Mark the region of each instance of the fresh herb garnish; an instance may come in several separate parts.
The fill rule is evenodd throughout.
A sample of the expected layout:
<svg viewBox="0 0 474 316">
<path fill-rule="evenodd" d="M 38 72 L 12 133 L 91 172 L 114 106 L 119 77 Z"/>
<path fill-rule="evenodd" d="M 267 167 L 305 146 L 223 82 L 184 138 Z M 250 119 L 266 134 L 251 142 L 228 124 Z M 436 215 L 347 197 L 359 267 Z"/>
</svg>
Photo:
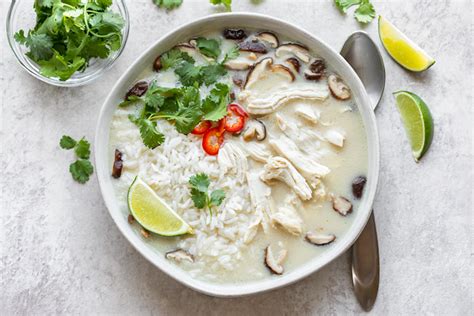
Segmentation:
<svg viewBox="0 0 474 316">
<path fill-rule="evenodd" d="M 60 140 L 60 147 L 67 150 L 74 149 L 75 154 L 78 158 L 74 163 L 70 164 L 69 170 L 74 180 L 82 184 L 88 181 L 90 176 L 93 172 L 93 166 L 89 160 L 90 156 L 90 144 L 84 137 L 77 141 L 70 136 L 64 135 Z"/>
<path fill-rule="evenodd" d="M 227 114 L 227 105 L 229 104 L 230 100 L 229 94 L 230 90 L 229 86 L 224 84 L 219 83 L 211 90 L 210 94 L 204 99 L 202 109 L 204 113 L 203 119 L 211 121 L 218 121 Z"/>
<path fill-rule="evenodd" d="M 221 4 L 225 6 L 228 11 L 231 11 L 232 0 L 210 0 L 210 3 L 214 5 L 219 5 Z"/>
<path fill-rule="evenodd" d="M 182 4 L 183 0 L 153 0 L 154 4 L 156 4 L 158 7 L 163 8 L 169 10 L 179 7 Z"/>
<path fill-rule="evenodd" d="M 121 47 L 122 39 L 121 31 L 125 22 L 119 14 L 109 11 L 113 0 L 90 0 L 86 1 L 70 0 L 39 0 L 34 2 L 34 8 L 37 16 L 36 21 L 36 26 L 25 34 L 25 30 L 19 30 L 14 36 L 15 40 L 29 49 L 26 55 L 40 66 L 40 73 L 47 77 L 58 77 L 63 81 L 67 80 L 77 71 L 84 71 L 92 58 L 107 58 L 112 52 L 117 50 Z"/>
<path fill-rule="evenodd" d="M 197 47 L 202 54 L 206 56 L 211 58 L 216 59 L 218 58 L 221 52 L 220 46 L 220 42 L 218 40 L 214 39 L 209 39 L 202 37 L 200 37 L 196 39 Z"/>
<path fill-rule="evenodd" d="M 207 208 L 212 217 L 212 207 L 221 205 L 225 197 L 225 192 L 220 189 L 212 191 L 209 196 L 209 190 L 210 180 L 208 176 L 204 173 L 200 173 L 193 176 L 189 178 L 189 183 L 191 187 L 191 197 L 194 203 L 195 207 L 200 209 Z"/>
<path fill-rule="evenodd" d="M 335 0 L 335 4 L 342 13 L 346 13 L 348 9 L 352 6 L 356 5 L 358 6 L 354 13 L 354 16 L 357 21 L 361 23 L 368 23 L 372 21 L 375 16 L 375 10 L 373 6 L 370 2 L 370 0 Z"/>
</svg>

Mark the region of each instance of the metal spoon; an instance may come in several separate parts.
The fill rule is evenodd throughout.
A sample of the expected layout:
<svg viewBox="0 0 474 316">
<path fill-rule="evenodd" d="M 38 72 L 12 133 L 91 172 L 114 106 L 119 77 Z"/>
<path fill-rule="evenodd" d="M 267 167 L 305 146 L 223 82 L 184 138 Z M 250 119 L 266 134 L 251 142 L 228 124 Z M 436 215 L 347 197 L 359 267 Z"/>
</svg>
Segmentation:
<svg viewBox="0 0 474 316">
<path fill-rule="evenodd" d="M 374 304 L 377 296 L 379 283 L 379 258 L 377 236 L 374 215 L 373 211 L 363 231 L 352 247 L 352 278 L 355 294 L 358 301 L 362 308 L 366 311 L 370 311 Z M 383 94 L 385 83 L 385 69 L 382 57 L 377 47 L 368 34 L 362 31 L 356 31 L 346 41 L 343 46 L 340 53 L 353 68 L 361 80 L 364 85 L 370 100 L 372 108 L 375 110 Z"/>
</svg>

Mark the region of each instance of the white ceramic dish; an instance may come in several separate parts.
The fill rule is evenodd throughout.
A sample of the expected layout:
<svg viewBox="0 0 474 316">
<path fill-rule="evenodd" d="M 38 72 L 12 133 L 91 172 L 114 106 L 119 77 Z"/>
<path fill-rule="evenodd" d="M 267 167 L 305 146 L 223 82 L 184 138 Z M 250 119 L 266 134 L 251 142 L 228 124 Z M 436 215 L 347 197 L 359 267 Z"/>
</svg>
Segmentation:
<svg viewBox="0 0 474 316">
<path fill-rule="evenodd" d="M 95 152 L 96 172 L 103 197 L 110 214 L 121 232 L 142 255 L 168 275 L 187 286 L 205 294 L 222 297 L 229 297 L 246 295 L 266 291 L 284 286 L 299 280 L 317 271 L 343 253 L 353 244 L 368 220 L 376 191 L 379 171 L 379 148 L 378 135 L 374 113 L 371 109 L 370 102 L 361 81 L 351 67 L 338 53 L 316 37 L 296 26 L 278 19 L 263 15 L 248 13 L 225 13 L 205 17 L 185 25 L 159 39 L 138 58 L 119 79 L 108 96 L 101 110 L 96 131 L 95 144 Z M 210 283 L 194 279 L 185 271 L 169 262 L 160 254 L 148 246 L 132 229 L 123 213 L 119 208 L 112 184 L 110 156 L 108 156 L 109 128 L 113 113 L 129 87 L 138 79 L 137 77 L 145 67 L 151 67 L 152 63 L 157 56 L 170 49 L 175 45 L 201 33 L 222 29 L 227 27 L 236 27 L 260 29 L 273 31 L 306 45 L 318 55 L 325 59 L 333 68 L 344 79 L 351 89 L 366 129 L 368 148 L 368 167 L 367 182 L 363 198 L 358 209 L 353 213 L 354 221 L 351 227 L 340 241 L 321 255 L 316 257 L 304 265 L 284 275 L 253 282 L 232 284 L 222 284 Z"/>
</svg>

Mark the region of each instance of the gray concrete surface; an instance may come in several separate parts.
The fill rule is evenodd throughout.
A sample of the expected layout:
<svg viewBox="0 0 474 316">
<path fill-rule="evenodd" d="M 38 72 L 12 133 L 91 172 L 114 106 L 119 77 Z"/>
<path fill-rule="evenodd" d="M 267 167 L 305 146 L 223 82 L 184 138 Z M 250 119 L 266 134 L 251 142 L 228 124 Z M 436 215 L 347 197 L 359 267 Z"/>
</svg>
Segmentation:
<svg viewBox="0 0 474 316">
<path fill-rule="evenodd" d="M 1 198 L 0 255 L 0 315 L 102 314 L 133 315 L 143 314 L 170 315 L 345 315 L 362 313 L 352 292 L 348 254 L 344 255 L 319 272 L 293 285 L 268 293 L 237 299 L 216 299 L 197 293 L 179 284 L 159 271 L 134 250 L 116 228 L 104 205 L 95 178 L 84 186 L 73 182 L 67 168 L 73 156 L 57 148 L 59 139 L 64 133 L 93 140 L 96 121 L 101 104 L 117 78 L 145 48 L 165 33 L 190 20 L 220 11 L 204 0 L 185 0 L 181 8 L 168 13 L 155 8 L 151 0 L 128 1 L 132 22 L 130 38 L 123 55 L 112 70 L 92 85 L 72 89 L 56 88 L 36 80 L 20 68 L 6 42 L 4 21 L 10 1 L 0 0 L 1 33 L 0 52 L 1 133 L 0 171 Z M 373 1 L 378 12 L 389 19 L 436 58 L 436 64 L 424 74 L 411 74 L 399 67 L 383 52 L 387 70 L 386 93 L 377 112 L 381 143 L 381 176 L 379 193 L 375 202 L 381 257 L 381 281 L 378 299 L 372 315 L 467 315 L 473 313 L 472 280 L 473 117 L 472 112 L 473 64 L 472 1 L 395 1 Z M 234 0 L 234 11 L 260 12 L 285 19 L 307 29 L 338 49 L 350 33 L 361 28 L 350 15 L 340 15 L 331 1 Z M 391 93 L 400 89 L 409 89 L 423 97 L 432 110 L 435 123 L 435 135 L 431 150 L 419 165 L 414 162 Z M 363 28 L 379 43 L 376 21 Z"/>
</svg>

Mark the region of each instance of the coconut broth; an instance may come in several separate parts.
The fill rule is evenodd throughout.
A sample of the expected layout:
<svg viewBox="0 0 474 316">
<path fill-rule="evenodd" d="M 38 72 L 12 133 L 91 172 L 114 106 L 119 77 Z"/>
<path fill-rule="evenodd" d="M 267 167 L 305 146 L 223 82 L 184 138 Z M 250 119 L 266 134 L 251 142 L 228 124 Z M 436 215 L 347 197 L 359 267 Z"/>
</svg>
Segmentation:
<svg viewBox="0 0 474 316">
<path fill-rule="evenodd" d="M 258 117 L 267 127 L 267 138 L 260 142 L 270 149 L 269 141 L 284 135 L 277 123 L 275 113 L 277 113 L 302 130 L 313 130 L 323 135 L 327 131 L 335 128 L 345 136 L 344 144 L 342 148 L 323 142 L 319 144 L 326 154 L 317 161 L 332 170 L 323 180 L 327 196 L 321 199 L 314 199 L 298 204 L 297 211 L 303 221 L 303 234 L 299 236 L 292 235 L 280 227 L 273 227 L 265 234 L 260 227 L 254 240 L 243 248 L 242 255 L 232 270 L 212 267 L 205 267 L 204 273 L 190 274 L 197 278 L 220 283 L 245 282 L 278 276 L 271 273 L 264 263 L 264 249 L 270 244 L 279 249 L 283 248 L 289 251 L 284 263 L 284 274 L 289 273 L 330 248 L 342 238 L 352 223 L 359 204 L 352 194 L 351 183 L 355 177 L 367 174 L 367 145 L 366 134 L 360 115 L 352 98 L 346 101 L 340 101 L 330 95 L 325 101 L 303 100 L 295 100 L 288 102 L 274 113 Z M 172 70 L 153 72 L 150 66 L 136 79 L 149 81 L 155 78 L 160 86 L 173 87 L 177 85 L 177 78 Z M 179 241 L 189 236 L 185 236 L 169 238 L 153 235 L 145 241 L 150 247 L 163 254 L 176 248 Z M 332 244 L 321 246 L 312 245 L 303 238 L 306 231 L 335 234 L 336 239 Z M 334 210 L 330 198 L 331 194 L 344 196 L 350 199 L 353 205 L 353 212 L 344 217 Z M 303 103 L 320 112 L 320 120 L 317 124 L 309 123 L 294 113 L 294 106 Z M 126 199 L 130 178 L 125 178 L 114 182 L 116 196 L 120 203 L 125 217 L 129 214 Z M 283 182 L 275 181 L 271 184 L 272 198 L 277 206 L 283 203 L 291 190 Z M 120 130 L 114 127 L 114 122 L 123 121 L 123 117 L 114 117 L 111 127 L 109 151 L 112 163 L 114 150 L 123 142 Z M 206 38 L 219 38 L 222 42 L 222 50 L 227 51 L 235 42 L 224 39 L 219 32 L 206 34 Z M 229 71 L 228 77 L 222 80 L 232 84 L 232 76 L 244 78 L 245 71 Z M 245 147 L 246 143 L 241 137 L 228 135 L 225 142 L 239 143 Z M 264 164 L 248 158 L 250 171 L 262 169 Z M 193 263 L 175 263 L 185 271 L 194 271 Z M 270 55 L 274 59 L 274 63 L 283 63 L 282 58 L 275 58 L 273 50 L 267 54 L 259 56 L 258 61 Z M 304 76 L 296 76 L 295 85 L 305 81 Z M 203 85 L 200 92 L 205 95 L 211 90 Z M 332 72 L 331 65 L 326 65 L 327 73 Z M 326 79 L 322 78 L 317 84 L 326 84 Z M 139 235 L 140 228 L 135 224 L 134 228 Z M 308 67 L 302 63 L 301 73 Z M 235 88 L 237 99 L 239 99 L 239 89 Z M 132 113 L 137 109 L 130 108 L 126 110 Z M 281 42 L 290 42 L 279 36 Z M 136 128 L 131 122 L 129 128 Z M 194 254 L 198 261 L 199 255 Z"/>
</svg>

